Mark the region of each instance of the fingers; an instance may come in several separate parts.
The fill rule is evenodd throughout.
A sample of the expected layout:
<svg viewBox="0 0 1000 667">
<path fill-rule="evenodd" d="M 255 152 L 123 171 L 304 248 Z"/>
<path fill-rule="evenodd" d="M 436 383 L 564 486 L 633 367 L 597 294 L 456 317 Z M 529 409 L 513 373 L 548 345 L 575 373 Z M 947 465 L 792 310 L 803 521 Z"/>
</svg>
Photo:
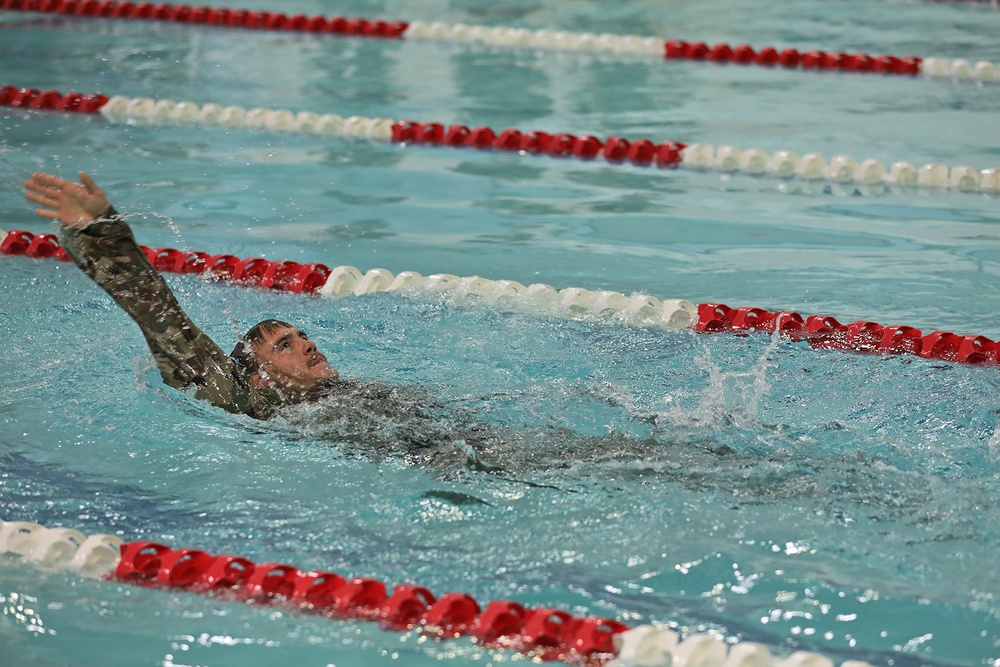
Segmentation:
<svg viewBox="0 0 1000 667">
<path fill-rule="evenodd" d="M 72 188 L 76 184 L 48 174 L 36 173 L 31 180 L 27 180 L 24 184 L 26 188 L 40 194 L 48 196 L 54 199 L 62 189 L 68 187 Z"/>
<path fill-rule="evenodd" d="M 88 192 L 95 195 L 103 195 L 101 188 L 97 185 L 89 175 L 82 171 L 78 173 L 81 182 Z"/>
<path fill-rule="evenodd" d="M 59 205 L 57 197 L 60 191 L 54 188 L 46 186 L 33 180 L 29 180 L 24 183 L 26 190 L 24 194 L 26 199 L 40 205 L 53 209 L 57 209 Z"/>
<path fill-rule="evenodd" d="M 44 185 L 34 180 L 26 180 L 24 183 L 26 189 L 42 194 L 47 193 L 54 193 L 59 191 Z"/>
<path fill-rule="evenodd" d="M 53 208 L 57 208 L 57 202 L 51 191 L 32 181 L 25 181 L 26 190 L 24 194 L 27 199 L 37 204 Z"/>
<path fill-rule="evenodd" d="M 38 171 L 28 180 L 24 182 L 26 199 L 41 206 L 35 213 L 41 217 L 57 219 L 69 226 L 76 228 L 84 226 L 95 219 L 110 206 L 102 190 L 86 173 L 79 172 L 80 182 L 73 182 L 54 175 Z"/>
<path fill-rule="evenodd" d="M 25 198 L 41 206 L 35 209 L 35 214 L 41 217 L 51 219 L 58 219 L 60 206 L 59 201 L 64 188 L 80 187 L 70 181 L 42 172 L 34 173 L 30 180 L 25 181 Z"/>
<path fill-rule="evenodd" d="M 42 172 L 35 173 L 31 180 L 25 181 L 26 188 L 48 196 L 55 200 L 59 198 L 62 192 L 78 196 L 89 195 L 103 198 L 104 194 L 102 190 L 90 176 L 83 171 L 79 172 L 80 183 L 73 182 L 54 175 Z"/>
<path fill-rule="evenodd" d="M 32 175 L 33 181 L 42 185 L 43 186 L 56 189 L 62 189 L 76 184 L 72 182 L 54 175 L 42 172 L 37 172 Z"/>
<path fill-rule="evenodd" d="M 54 206 L 56 203 L 54 199 L 42 193 L 27 191 L 24 196 L 29 200 L 38 204 L 46 206 Z"/>
<path fill-rule="evenodd" d="M 54 219 L 58 217 L 57 203 L 53 198 L 39 192 L 25 191 L 25 197 L 29 200 L 45 208 L 35 208 L 35 214 L 40 217 Z M 24 185 L 30 187 L 34 184 L 30 181 Z"/>
</svg>

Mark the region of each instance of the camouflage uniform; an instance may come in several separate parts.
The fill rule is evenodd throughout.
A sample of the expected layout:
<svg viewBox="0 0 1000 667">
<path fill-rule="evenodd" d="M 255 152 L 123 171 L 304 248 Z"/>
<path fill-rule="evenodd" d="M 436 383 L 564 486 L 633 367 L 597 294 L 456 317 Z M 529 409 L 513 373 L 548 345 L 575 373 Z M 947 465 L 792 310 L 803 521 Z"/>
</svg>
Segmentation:
<svg viewBox="0 0 1000 667">
<path fill-rule="evenodd" d="M 402 453 L 408 462 L 436 469 L 442 475 L 465 468 L 496 472 L 501 469 L 483 458 L 500 460 L 525 447 L 522 438 L 498 428 L 482 424 L 449 410 L 420 388 L 388 386 L 375 381 L 329 380 L 305 395 L 285 399 L 274 390 L 253 387 L 246 372 L 191 321 L 164 280 L 139 247 L 129 227 L 112 207 L 84 229 L 62 228 L 62 243 L 72 260 L 117 302 L 140 328 L 166 384 L 180 390 L 192 391 L 194 396 L 233 413 L 242 413 L 258 419 L 269 419 L 279 412 L 291 423 L 305 423 L 311 433 L 332 441 L 357 444 L 380 457 L 395 451 Z"/>
<path fill-rule="evenodd" d="M 138 245 L 128 226 L 112 207 L 84 229 L 62 228 L 62 241 L 67 253 L 80 268 L 112 297 L 139 326 L 166 384 L 177 389 L 194 391 L 194 396 L 230 412 L 243 413 L 258 419 L 268 419 L 282 402 L 274 391 L 254 388 L 246 374 L 224 351 L 191 321 L 162 277 L 152 266 Z"/>
</svg>

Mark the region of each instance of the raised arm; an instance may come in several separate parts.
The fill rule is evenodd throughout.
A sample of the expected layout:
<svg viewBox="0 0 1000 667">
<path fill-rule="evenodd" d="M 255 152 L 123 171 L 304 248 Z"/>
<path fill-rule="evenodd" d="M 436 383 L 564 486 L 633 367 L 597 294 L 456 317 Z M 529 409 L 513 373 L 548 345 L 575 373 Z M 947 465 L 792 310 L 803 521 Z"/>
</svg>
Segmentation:
<svg viewBox="0 0 1000 667">
<path fill-rule="evenodd" d="M 90 177 L 81 172 L 79 184 L 47 173 L 36 173 L 25 183 L 27 199 L 39 205 L 35 212 L 42 217 L 57 220 L 63 225 L 61 237 L 68 254 L 79 267 L 110 295 L 139 326 L 166 383 L 178 389 L 195 387 L 195 396 L 229 411 L 245 413 L 255 417 L 267 417 L 270 409 L 257 393 L 250 388 L 247 380 L 229 356 L 191 321 L 162 277 L 152 266 L 136 242 L 128 226 L 109 203 L 103 192 Z"/>
</svg>

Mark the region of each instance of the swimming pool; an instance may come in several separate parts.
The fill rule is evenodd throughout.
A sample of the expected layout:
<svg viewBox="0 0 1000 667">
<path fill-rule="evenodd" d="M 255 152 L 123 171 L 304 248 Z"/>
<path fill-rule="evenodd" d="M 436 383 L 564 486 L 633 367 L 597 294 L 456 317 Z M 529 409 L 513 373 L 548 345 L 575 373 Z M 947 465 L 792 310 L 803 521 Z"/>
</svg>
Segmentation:
<svg viewBox="0 0 1000 667">
<path fill-rule="evenodd" d="M 317 414 L 265 424 L 221 413 L 162 387 L 136 328 L 73 266 L 19 257 L 2 257 L 3 466 L 0 470 L 0 516 L 322 569 L 531 604 L 767 644 L 777 655 L 800 649 L 877 664 L 990 665 L 1000 656 L 997 590 L 997 369 L 894 356 L 854 355 L 761 336 L 706 335 L 550 317 L 484 304 L 386 294 L 329 300 L 169 277 L 189 313 L 225 346 L 254 321 L 272 315 L 298 323 L 324 346 L 343 374 L 422 388 L 444 404 L 438 426 L 468 417 L 508 431 L 511 445 L 489 453 L 507 466 L 503 476 L 413 461 L 387 437 L 366 446 L 346 443 Z M 254 130 L 111 123 L 100 117 L 2 109 L 2 228 L 49 232 L 21 200 L 20 181 L 33 170 L 92 171 L 147 245 L 430 274 L 443 273 L 761 307 L 998 337 L 996 196 L 930 188 L 865 188 L 834 183 L 363 141 Z M 995 124 L 1000 86 L 969 81 L 810 72 L 402 40 L 391 41 L 0 12 L 5 85 L 271 108 L 720 145 L 988 168 L 999 164 Z M 11 559 L 0 562 L 1 632 L 10 664 L 492 664 L 517 658 L 460 640 L 443 644 L 357 624 L 30 569 Z M 794 2 L 764 8 L 732 3 L 452 3 L 300 2 L 295 12 L 658 36 L 681 39 L 999 61 L 998 13 L 985 4 Z"/>
</svg>

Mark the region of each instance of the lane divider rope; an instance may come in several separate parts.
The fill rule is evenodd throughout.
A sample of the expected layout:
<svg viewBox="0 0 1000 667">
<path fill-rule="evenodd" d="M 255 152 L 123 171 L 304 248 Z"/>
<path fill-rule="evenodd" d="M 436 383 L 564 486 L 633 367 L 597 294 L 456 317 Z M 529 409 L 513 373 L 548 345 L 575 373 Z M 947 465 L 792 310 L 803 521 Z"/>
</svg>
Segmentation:
<svg viewBox="0 0 1000 667">
<path fill-rule="evenodd" d="M 357 296 L 386 291 L 413 295 L 418 294 L 447 295 L 459 302 L 482 303 L 539 314 L 602 322 L 626 323 L 634 326 L 679 329 L 692 327 L 697 315 L 697 307 L 689 301 L 677 299 L 662 300 L 643 294 L 628 296 L 612 291 L 594 291 L 573 287 L 558 290 L 546 284 L 524 285 L 514 280 L 490 280 L 476 276 L 460 277 L 449 274 L 422 275 L 413 271 L 403 271 L 395 275 L 384 269 L 372 269 L 363 274 L 353 266 L 341 266 L 331 269 L 320 263 L 301 264 L 289 261 L 272 261 L 258 257 L 242 259 L 228 254 L 212 255 L 201 251 L 185 252 L 177 249 L 140 246 L 153 266 L 160 272 L 201 275 L 206 278 L 245 286 L 329 297 Z M 0 254 L 22 255 L 38 259 L 70 260 L 54 234 L 36 234 L 22 230 L 11 230 L 0 240 Z"/>
<path fill-rule="evenodd" d="M 358 296 L 380 292 L 447 295 L 458 302 L 482 303 L 544 315 L 673 330 L 691 328 L 698 332 L 753 331 L 783 336 L 795 342 L 804 341 L 814 348 L 880 354 L 907 354 L 935 360 L 978 365 L 1000 365 L 1000 343 L 980 335 L 962 335 L 939 330 L 926 334 L 910 326 L 886 326 L 869 320 L 843 324 L 832 316 L 816 315 L 805 317 L 793 311 L 770 311 L 752 307 L 732 308 L 723 304 L 703 303 L 696 306 L 690 301 L 679 299 L 660 300 L 645 294 L 626 295 L 611 291 L 595 291 L 573 287 L 558 290 L 544 283 L 527 286 L 515 281 L 435 274 L 426 277 L 408 270 L 394 275 L 386 269 L 372 269 L 363 274 L 353 266 L 341 266 L 331 269 L 322 264 L 249 258 L 140 246 L 154 267 L 161 272 L 192 274 L 240 285 L 330 297 Z M 56 236 L 13 230 L 1 235 L 0 254 L 69 261 Z"/>
<path fill-rule="evenodd" d="M 497 600 L 482 606 L 469 594 L 450 592 L 437 597 L 429 589 L 413 584 L 397 584 L 392 591 L 381 580 L 365 577 L 349 579 L 335 572 L 305 571 L 280 563 L 255 563 L 247 558 L 189 548 L 176 548 L 150 541 L 125 542 L 112 534 L 86 536 L 71 528 L 48 528 L 33 522 L 0 520 L 0 557 L 9 554 L 44 570 L 75 572 L 86 578 L 101 578 L 130 585 L 177 590 L 326 617 L 375 622 L 387 631 L 404 632 L 416 631 L 439 640 L 466 638 L 486 648 L 516 652 L 536 661 L 562 661 L 575 665 L 633 665 L 670 667 L 678 663 L 703 667 L 833 667 L 833 661 L 820 654 L 800 651 L 779 660 L 762 643 L 740 642 L 731 646 L 709 635 L 692 634 L 681 641 L 676 631 L 646 624 L 633 628 L 613 619 L 589 616 L 579 617 L 551 607 L 529 608 L 515 601 Z M 842 667 L 871 667 L 867 663 L 848 660 Z"/>
<path fill-rule="evenodd" d="M 943 189 L 969 193 L 1000 194 L 1000 168 L 977 169 L 967 165 L 926 164 L 919 167 L 907 161 L 896 161 L 889 166 L 872 158 L 859 161 L 849 156 L 835 156 L 827 162 L 820 154 L 811 153 L 801 156 L 792 151 L 782 150 L 769 153 L 761 149 L 674 142 L 655 143 L 651 140 L 614 137 L 603 140 L 595 136 L 505 129 L 498 132 L 490 128 L 367 117 L 267 109 L 159 99 L 80 94 L 1 86 L 0 106 L 82 113 L 99 113 L 113 123 L 189 124 L 310 134 L 385 142 L 493 150 L 588 160 L 600 158 L 611 164 L 688 168 L 817 182 Z"/>
<path fill-rule="evenodd" d="M 992 82 L 1000 80 L 1000 69 L 984 59 L 973 63 L 967 59 L 925 58 L 815 50 L 779 49 L 769 46 L 756 49 L 748 45 L 710 44 L 632 35 L 581 33 L 545 29 L 537 30 L 417 21 L 387 21 L 316 16 L 215 7 L 88 0 L 0 0 L 0 9 L 92 17 L 161 21 L 262 30 L 276 30 L 446 42 L 458 44 L 480 44 L 495 48 L 526 48 L 548 51 L 607 53 L 672 60 L 702 61 L 817 71 L 831 71 L 909 76 L 922 74 L 929 77 Z"/>
</svg>

